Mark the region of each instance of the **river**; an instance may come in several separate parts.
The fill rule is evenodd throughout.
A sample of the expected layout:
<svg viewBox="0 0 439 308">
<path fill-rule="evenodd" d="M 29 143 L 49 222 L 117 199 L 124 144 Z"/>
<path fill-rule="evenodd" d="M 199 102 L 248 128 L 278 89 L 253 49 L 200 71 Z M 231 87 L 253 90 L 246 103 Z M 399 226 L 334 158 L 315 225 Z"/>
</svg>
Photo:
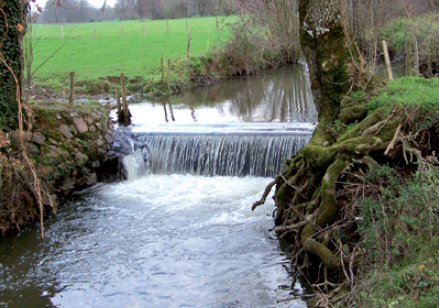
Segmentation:
<svg viewBox="0 0 439 308">
<path fill-rule="evenodd" d="M 76 194 L 59 206 L 59 212 L 45 223 L 45 239 L 40 239 L 37 228 L 21 232 L 18 236 L 2 239 L 0 243 L 0 307 L 213 307 L 307 307 L 302 301 L 282 301 L 293 294 L 301 294 L 302 288 L 293 276 L 286 256 L 273 232 L 273 202 L 270 198 L 265 205 L 252 212 L 251 205 L 258 200 L 271 177 L 281 170 L 282 161 L 307 143 L 317 119 L 317 112 L 313 106 L 305 67 L 298 66 L 270 72 L 262 77 L 229 79 L 216 86 L 193 90 L 164 101 L 143 101 L 131 104 L 133 126 L 118 129 L 113 151 L 123 158 L 123 171 L 128 179 L 118 182 L 104 183 Z"/>
</svg>

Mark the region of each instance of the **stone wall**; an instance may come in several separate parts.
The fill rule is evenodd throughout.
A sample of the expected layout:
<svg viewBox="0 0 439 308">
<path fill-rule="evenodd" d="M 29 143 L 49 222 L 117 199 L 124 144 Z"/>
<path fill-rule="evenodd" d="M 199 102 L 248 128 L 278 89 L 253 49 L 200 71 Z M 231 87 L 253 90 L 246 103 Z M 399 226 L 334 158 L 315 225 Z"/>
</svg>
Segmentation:
<svg viewBox="0 0 439 308">
<path fill-rule="evenodd" d="M 81 104 L 71 108 L 66 104 L 60 103 L 32 105 L 27 111 L 27 124 L 28 128 L 23 134 L 26 153 L 33 164 L 36 172 L 47 192 L 54 197 L 64 197 L 77 190 L 92 186 L 117 174 L 118 170 L 118 159 L 108 154 L 108 150 L 112 141 L 113 124 L 109 116 L 109 110 L 96 103 L 92 104 Z M 31 225 L 39 218 L 39 212 L 36 205 L 33 187 L 32 175 L 23 158 L 19 131 L 14 131 L 6 134 L 2 133 L 0 141 L 0 189 L 1 193 L 0 204 L 0 230 L 5 233 Z M 46 215 L 50 209 L 46 208 Z"/>
<path fill-rule="evenodd" d="M 97 105 L 91 107 L 87 105 L 80 105 L 73 109 L 65 108 L 48 109 L 43 107 L 34 108 L 34 122 L 32 132 L 27 134 L 27 141 L 26 150 L 36 163 L 38 173 L 50 181 L 54 192 L 58 195 L 67 195 L 75 190 L 94 185 L 100 180 L 107 178 L 112 173 L 111 158 L 107 154 L 109 145 L 112 141 L 111 137 L 113 126 L 108 114 L 109 110 Z"/>
</svg>

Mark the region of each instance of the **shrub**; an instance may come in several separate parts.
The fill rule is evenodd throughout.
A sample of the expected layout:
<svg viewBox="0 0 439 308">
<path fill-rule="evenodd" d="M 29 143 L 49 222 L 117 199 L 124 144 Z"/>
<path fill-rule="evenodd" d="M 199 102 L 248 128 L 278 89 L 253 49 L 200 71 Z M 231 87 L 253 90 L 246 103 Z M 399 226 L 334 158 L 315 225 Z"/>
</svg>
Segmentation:
<svg viewBox="0 0 439 308">
<path fill-rule="evenodd" d="M 413 176 L 408 178 L 397 173 L 395 168 L 387 166 L 371 167 L 364 180 L 370 185 L 379 185 L 379 194 L 374 198 L 367 198 L 360 202 L 360 216 L 362 221 L 359 225 L 358 231 L 363 240 L 362 245 L 365 253 L 362 258 L 361 270 L 368 272 L 365 279 L 359 283 L 355 295 L 357 304 L 362 307 L 435 307 L 439 300 L 439 231 L 436 224 L 439 219 L 439 168 L 431 164 L 423 164 Z"/>
</svg>

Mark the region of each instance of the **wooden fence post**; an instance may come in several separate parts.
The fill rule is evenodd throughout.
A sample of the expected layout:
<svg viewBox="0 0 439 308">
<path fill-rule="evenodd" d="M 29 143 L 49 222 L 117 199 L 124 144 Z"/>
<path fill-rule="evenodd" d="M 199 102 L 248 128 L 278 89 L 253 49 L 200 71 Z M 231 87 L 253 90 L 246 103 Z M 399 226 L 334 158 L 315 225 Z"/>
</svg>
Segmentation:
<svg viewBox="0 0 439 308">
<path fill-rule="evenodd" d="M 190 45 L 191 37 L 191 33 L 189 30 L 188 34 L 188 38 L 187 49 L 187 58 L 189 58 L 190 54 Z"/>
<path fill-rule="evenodd" d="M 118 123 L 123 122 L 123 116 L 121 104 L 120 97 L 120 90 L 118 86 L 116 89 L 116 95 L 117 109 L 117 113 Z"/>
<path fill-rule="evenodd" d="M 69 104 L 72 108 L 74 105 L 74 99 L 73 101 L 74 95 L 74 80 L 75 72 L 71 72 L 69 73 L 70 79 L 70 87 L 69 100 Z"/>
<path fill-rule="evenodd" d="M 411 57 L 412 49 L 411 42 L 409 41 L 407 41 L 405 45 L 405 50 L 406 54 L 405 57 L 405 61 L 406 69 L 405 67 L 406 72 L 405 75 L 407 76 L 411 76 Z"/>
<path fill-rule="evenodd" d="M 387 44 L 385 40 L 382 41 L 384 54 L 387 70 L 387 71 L 389 79 L 393 79 L 393 74 L 390 62 L 388 51 Z"/>
<path fill-rule="evenodd" d="M 219 31 L 219 26 L 218 21 L 218 17 L 214 18 L 216 19 L 216 29 L 218 33 Z"/>
<path fill-rule="evenodd" d="M 125 78 L 124 74 L 122 73 L 121 72 L 120 77 L 122 92 L 122 96 L 123 112 L 124 118 L 123 116 L 123 121 L 125 124 L 129 124 L 130 122 L 130 111 L 129 111 L 126 97 Z"/>
<path fill-rule="evenodd" d="M 416 70 L 415 70 L 417 78 L 420 75 L 419 70 L 419 54 L 418 41 L 416 37 L 414 42 L 415 50 L 415 60 Z"/>
</svg>

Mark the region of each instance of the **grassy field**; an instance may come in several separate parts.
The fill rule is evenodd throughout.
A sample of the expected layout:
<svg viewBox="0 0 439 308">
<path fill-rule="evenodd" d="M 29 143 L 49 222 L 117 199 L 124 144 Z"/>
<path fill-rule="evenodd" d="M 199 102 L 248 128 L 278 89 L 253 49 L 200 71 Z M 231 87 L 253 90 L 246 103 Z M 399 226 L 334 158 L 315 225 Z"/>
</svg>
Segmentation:
<svg viewBox="0 0 439 308">
<path fill-rule="evenodd" d="M 121 21 L 58 25 L 35 24 L 32 31 L 33 41 L 33 55 L 34 59 L 32 68 L 34 82 L 48 84 L 59 84 L 60 80 L 67 79 L 68 72 L 74 71 L 79 80 L 87 80 L 110 76 L 117 76 L 122 73 L 131 78 L 140 76 L 144 77 L 157 71 L 160 65 L 161 54 L 163 53 L 164 59 L 185 56 L 187 49 L 187 22 L 191 33 L 191 55 L 196 55 L 207 51 L 209 42 L 209 48 L 221 41 L 227 40 L 230 34 L 227 24 L 237 20 L 232 17 L 218 17 L 218 32 L 215 17 L 169 20 L 169 33 L 167 33 L 167 24 L 166 20 L 152 21 Z"/>
</svg>

